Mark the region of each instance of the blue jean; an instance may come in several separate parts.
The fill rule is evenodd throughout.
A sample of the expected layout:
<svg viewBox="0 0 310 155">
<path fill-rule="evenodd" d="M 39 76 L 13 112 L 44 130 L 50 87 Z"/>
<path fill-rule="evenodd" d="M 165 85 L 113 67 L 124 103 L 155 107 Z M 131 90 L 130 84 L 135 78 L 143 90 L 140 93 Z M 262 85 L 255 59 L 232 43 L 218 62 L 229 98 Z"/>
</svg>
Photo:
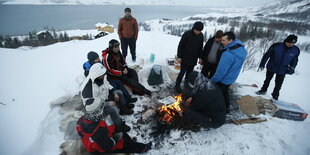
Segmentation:
<svg viewBox="0 0 310 155">
<path fill-rule="evenodd" d="M 132 98 L 131 96 L 124 85 L 123 85 L 121 81 L 119 80 L 108 79 L 110 83 L 116 90 L 120 90 L 123 94 L 124 98 L 128 100 Z"/>
</svg>

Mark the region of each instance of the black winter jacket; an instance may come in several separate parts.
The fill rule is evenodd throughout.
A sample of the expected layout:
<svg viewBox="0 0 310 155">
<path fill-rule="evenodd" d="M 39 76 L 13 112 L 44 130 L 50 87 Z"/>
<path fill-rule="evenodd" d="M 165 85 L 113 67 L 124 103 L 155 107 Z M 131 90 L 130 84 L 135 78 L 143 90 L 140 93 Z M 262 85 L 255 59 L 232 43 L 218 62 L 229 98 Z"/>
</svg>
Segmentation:
<svg viewBox="0 0 310 155">
<path fill-rule="evenodd" d="M 225 123 L 226 115 L 226 108 L 224 98 L 219 88 L 215 84 L 216 89 L 214 90 L 206 90 L 204 91 L 198 90 L 197 93 L 193 95 L 187 94 L 183 94 L 188 97 L 192 96 L 192 101 L 188 107 L 187 108 L 194 110 L 214 120 L 212 124 L 211 128 L 216 128 L 224 124 Z"/>
<path fill-rule="evenodd" d="M 196 65 L 197 63 L 197 58 L 201 58 L 201 56 L 203 45 L 203 36 L 201 32 L 199 35 L 195 35 L 194 31 L 192 30 L 188 30 L 190 31 L 187 31 L 183 34 L 179 43 L 178 48 L 177 56 L 182 59 L 182 65 Z"/>
<path fill-rule="evenodd" d="M 201 58 L 202 58 L 204 63 L 207 62 L 207 59 L 210 52 L 212 48 L 212 46 L 214 42 L 215 37 L 213 37 L 209 39 L 205 45 L 202 53 Z M 223 52 L 222 47 L 223 49 L 223 45 L 221 43 L 219 49 L 217 52 L 217 63 L 218 63 L 220 59 Z"/>
</svg>

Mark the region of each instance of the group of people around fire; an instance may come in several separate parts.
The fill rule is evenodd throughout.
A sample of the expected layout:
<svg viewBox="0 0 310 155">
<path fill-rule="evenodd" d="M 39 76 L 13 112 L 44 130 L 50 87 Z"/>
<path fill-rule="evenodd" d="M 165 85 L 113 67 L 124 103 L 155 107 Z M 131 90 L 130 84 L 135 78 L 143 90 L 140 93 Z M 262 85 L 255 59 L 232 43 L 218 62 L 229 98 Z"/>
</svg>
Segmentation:
<svg viewBox="0 0 310 155">
<path fill-rule="evenodd" d="M 107 48 L 101 52 L 102 60 L 100 60 L 99 54 L 92 51 L 87 54 L 88 61 L 83 64 L 84 74 L 86 78 L 82 84 L 80 91 L 84 107 L 84 114 L 78 121 L 76 129 L 81 138 L 86 149 L 90 152 L 133 153 L 140 153 L 149 151 L 152 147 L 152 142 L 144 144 L 136 141 L 136 138 L 132 138 L 126 133 L 132 129 L 125 122 L 120 115 L 130 115 L 134 113 L 133 109 L 137 100 L 128 92 L 127 88 L 131 89 L 133 94 L 152 96 L 152 92 L 139 83 L 137 72 L 127 66 L 126 60 L 128 45 L 130 49 L 132 61 L 136 61 L 136 42 L 138 35 L 138 25 L 136 19 L 132 17 L 130 7 L 124 10 L 125 16 L 119 20 L 118 32 L 121 43 L 114 39 L 110 40 Z M 181 64 L 180 72 L 176 80 L 175 89 L 178 93 L 182 93 L 184 102 L 183 109 L 180 114 L 188 124 L 194 124 L 199 125 L 205 128 L 217 128 L 223 125 L 226 119 L 226 114 L 230 112 L 229 86 L 235 82 L 241 70 L 247 55 L 244 43 L 238 40 L 233 32 L 225 32 L 218 30 L 213 37 L 208 40 L 204 46 L 202 31 L 204 27 L 203 22 L 195 22 L 191 30 L 184 32 L 179 43 L 177 51 L 177 62 Z M 266 76 L 263 87 L 255 93 L 260 95 L 266 93 L 270 82 L 274 74 L 276 74 L 275 87 L 271 96 L 276 100 L 278 100 L 280 90 L 286 74 L 293 74 L 298 61 L 299 51 L 298 47 L 294 45 L 297 41 L 297 36 L 293 35 L 289 35 L 282 43 L 273 44 L 264 55 L 259 67 L 263 71 L 268 60 Z M 197 62 L 203 66 L 200 72 L 194 71 Z M 182 84 L 183 77 L 185 74 L 185 82 Z M 121 45 L 122 52 L 119 50 Z"/>
</svg>

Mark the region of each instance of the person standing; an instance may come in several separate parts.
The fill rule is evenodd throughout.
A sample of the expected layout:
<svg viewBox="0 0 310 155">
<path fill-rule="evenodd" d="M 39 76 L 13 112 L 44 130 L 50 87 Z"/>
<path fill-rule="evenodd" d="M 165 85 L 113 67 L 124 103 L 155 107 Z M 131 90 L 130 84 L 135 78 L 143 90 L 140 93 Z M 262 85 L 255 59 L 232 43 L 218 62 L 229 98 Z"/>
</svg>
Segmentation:
<svg viewBox="0 0 310 155">
<path fill-rule="evenodd" d="M 121 45 L 122 53 L 125 58 L 127 57 L 127 53 L 128 47 L 129 45 L 131 55 L 132 57 L 132 61 L 136 62 L 136 43 L 138 36 L 138 26 L 136 18 L 132 17 L 130 8 L 125 8 L 124 12 L 125 14 L 125 16 L 119 20 L 118 29 L 118 33 L 121 43 Z"/>
<path fill-rule="evenodd" d="M 180 85 L 182 81 L 184 74 L 186 73 L 185 79 L 187 79 L 190 73 L 193 71 L 194 67 L 197 63 L 197 59 L 201 57 L 202 50 L 203 46 L 203 36 L 201 32 L 203 30 L 204 26 L 202 22 L 198 21 L 199 22 L 195 22 L 192 28 L 192 30 L 186 31 L 182 36 L 178 46 L 177 59 L 177 61 L 181 64 L 181 68 L 177 78 L 175 87 L 176 91 L 180 93 L 181 89 Z M 203 63 L 201 59 L 199 59 L 199 63 Z"/>
<path fill-rule="evenodd" d="M 266 77 L 263 85 L 261 89 L 262 90 L 257 91 L 256 94 L 261 95 L 267 94 L 266 93 L 268 88 L 271 80 L 276 73 L 275 86 L 271 95 L 272 95 L 273 99 L 278 100 L 279 96 L 279 93 L 283 83 L 286 74 L 293 75 L 298 62 L 298 57 L 300 53 L 300 49 L 294 44 L 296 43 L 298 38 L 296 35 L 292 34 L 287 37 L 282 43 L 276 43 L 271 46 L 263 56 L 263 57 L 259 66 L 259 69 L 262 70 L 265 68 L 265 63 L 266 65 L 267 60 L 269 60 L 266 67 L 267 68 Z"/>
<path fill-rule="evenodd" d="M 215 36 L 209 39 L 205 45 L 202 54 L 203 66 L 201 70 L 201 72 L 205 77 L 212 78 L 216 71 L 217 66 L 221 56 L 222 52 L 223 45 L 221 44 L 221 40 L 223 35 L 223 31 L 222 30 L 218 30 L 215 34 Z"/>
<path fill-rule="evenodd" d="M 238 77 L 242 67 L 247 55 L 247 52 L 245 48 L 243 43 L 240 40 L 236 39 L 235 34 L 232 32 L 227 32 L 223 34 L 222 41 L 221 41 L 224 47 L 223 49 L 223 53 L 219 62 L 218 68 L 217 69 L 214 75 L 210 80 L 218 85 L 222 92 L 225 100 L 226 108 L 226 113 L 229 113 L 230 111 L 229 86 L 236 81 L 237 77 Z"/>
</svg>

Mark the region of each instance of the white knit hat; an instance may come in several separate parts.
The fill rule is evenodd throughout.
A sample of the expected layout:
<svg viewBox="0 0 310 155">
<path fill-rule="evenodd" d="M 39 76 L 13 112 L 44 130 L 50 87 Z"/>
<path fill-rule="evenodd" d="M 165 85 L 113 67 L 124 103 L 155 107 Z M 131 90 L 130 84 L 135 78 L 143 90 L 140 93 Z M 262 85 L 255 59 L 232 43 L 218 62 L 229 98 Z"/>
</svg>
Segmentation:
<svg viewBox="0 0 310 155">
<path fill-rule="evenodd" d="M 85 116 L 87 120 L 94 121 L 98 121 L 102 119 L 103 118 L 103 114 L 104 104 L 100 98 L 93 98 L 86 100 L 85 109 Z"/>
</svg>

